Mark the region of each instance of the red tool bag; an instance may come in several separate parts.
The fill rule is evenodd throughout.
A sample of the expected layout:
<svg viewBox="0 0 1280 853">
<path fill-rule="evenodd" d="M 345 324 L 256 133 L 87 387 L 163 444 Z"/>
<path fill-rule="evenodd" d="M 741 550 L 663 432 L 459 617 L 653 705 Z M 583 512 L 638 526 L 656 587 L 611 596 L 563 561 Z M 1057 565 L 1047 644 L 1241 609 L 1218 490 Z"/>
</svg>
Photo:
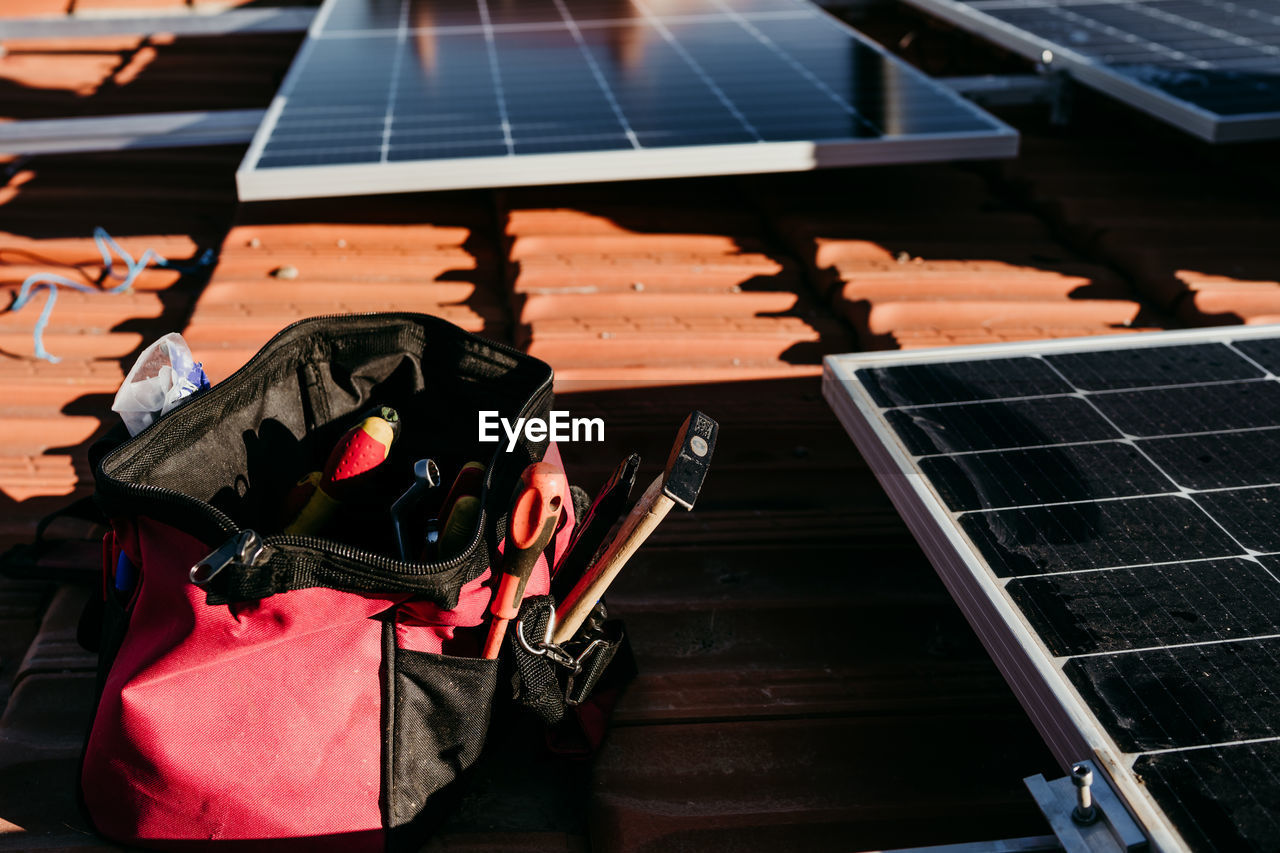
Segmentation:
<svg viewBox="0 0 1280 853">
<path fill-rule="evenodd" d="M 515 629 L 509 632 L 499 661 L 479 658 L 494 560 L 505 537 L 511 494 L 523 469 L 534 460 L 560 461 L 555 448 L 521 439 L 515 448 L 478 442 L 478 411 L 492 410 L 509 419 L 547 416 L 552 400 L 552 372 L 547 364 L 426 315 L 391 314 L 315 318 L 288 327 L 235 374 L 105 455 L 95 469 L 96 499 L 113 525 L 105 545 L 100 695 L 81 765 L 81 796 L 86 813 L 101 835 L 132 845 L 181 850 L 189 846 L 355 851 L 420 844 L 429 801 L 473 763 L 483 747 L 494 697 L 511 700 L 512 688 L 497 692 L 500 666 L 513 671 L 514 697 L 551 722 L 564 713 L 564 686 Z M 342 537 L 284 535 L 279 515 L 294 482 L 321 463 L 330 447 L 373 404 L 397 409 L 403 429 L 372 490 L 388 500 L 341 508 Z M 487 463 L 478 520 L 466 549 L 438 563 L 397 560 L 387 506 L 412 480 L 413 460 L 428 456 L 454 472 L 472 458 Z M 550 607 L 547 556 L 562 553 L 574 528 L 573 507 L 565 507 L 560 526 L 533 573 L 521 617 L 541 626 Z M 580 661 L 568 704 L 581 700 L 617 648 L 616 632 L 593 645 L 591 661 Z"/>
</svg>

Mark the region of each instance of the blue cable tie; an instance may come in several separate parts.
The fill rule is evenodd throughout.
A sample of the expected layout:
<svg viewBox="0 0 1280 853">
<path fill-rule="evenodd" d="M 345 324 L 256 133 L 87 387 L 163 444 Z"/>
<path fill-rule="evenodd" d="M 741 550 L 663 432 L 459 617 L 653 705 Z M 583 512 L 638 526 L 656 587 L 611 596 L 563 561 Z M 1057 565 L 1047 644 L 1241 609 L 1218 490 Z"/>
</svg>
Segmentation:
<svg viewBox="0 0 1280 853">
<path fill-rule="evenodd" d="M 210 266 L 217 256 L 212 249 L 206 250 L 194 263 L 185 265 L 171 262 L 149 247 L 137 261 L 100 226 L 93 231 L 94 242 L 103 260 L 104 269 L 97 282 L 102 283 L 114 276 L 122 280 L 118 285 L 105 289 L 84 284 L 53 273 L 35 273 L 25 280 L 9 310 L 14 313 L 24 307 L 41 287 L 49 291 L 48 299 L 33 329 L 35 357 L 57 364 L 61 359 L 48 352 L 44 347 L 43 336 L 55 304 L 59 287 L 68 287 L 81 292 L 115 294 L 129 290 L 140 273 L 153 263 L 158 267 L 185 272 Z M 113 254 L 119 257 L 125 269 L 124 275 L 117 275 Z"/>
</svg>

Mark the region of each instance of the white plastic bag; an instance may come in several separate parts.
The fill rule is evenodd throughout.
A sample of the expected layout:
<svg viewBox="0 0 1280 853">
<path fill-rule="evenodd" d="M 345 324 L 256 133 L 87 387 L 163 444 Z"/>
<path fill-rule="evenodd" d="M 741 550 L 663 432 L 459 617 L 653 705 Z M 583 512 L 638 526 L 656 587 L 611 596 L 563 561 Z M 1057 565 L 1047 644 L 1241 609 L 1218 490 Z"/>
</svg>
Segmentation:
<svg viewBox="0 0 1280 853">
<path fill-rule="evenodd" d="M 138 434 L 160 416 L 175 408 L 183 399 L 210 386 L 201 365 L 195 362 L 188 346 L 180 334 L 173 332 L 159 338 L 140 355 L 116 395 L 112 409 L 120 414 L 131 436 Z"/>
</svg>

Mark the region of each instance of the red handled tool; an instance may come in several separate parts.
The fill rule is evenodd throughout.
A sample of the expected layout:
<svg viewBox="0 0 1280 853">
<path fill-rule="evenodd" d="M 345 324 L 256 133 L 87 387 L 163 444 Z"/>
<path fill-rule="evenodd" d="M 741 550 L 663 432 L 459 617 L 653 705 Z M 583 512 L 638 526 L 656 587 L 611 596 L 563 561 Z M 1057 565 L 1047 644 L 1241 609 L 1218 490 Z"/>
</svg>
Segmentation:
<svg viewBox="0 0 1280 853">
<path fill-rule="evenodd" d="M 527 583 L 539 556 L 547 546 L 556 529 L 564 503 L 569 499 L 567 480 L 562 470 L 553 464 L 541 462 L 528 466 L 523 473 L 512 508 L 510 524 L 504 549 L 501 580 L 490 609 L 493 619 L 482 656 L 487 659 L 496 659 L 509 621 L 517 616 Z"/>
<path fill-rule="evenodd" d="M 285 533 L 295 535 L 309 535 L 319 533 L 343 501 L 348 499 L 359 476 L 372 470 L 385 461 L 398 434 L 399 419 L 395 409 L 380 406 L 342 436 L 329 455 L 322 477 L 299 514 L 285 529 Z"/>
</svg>

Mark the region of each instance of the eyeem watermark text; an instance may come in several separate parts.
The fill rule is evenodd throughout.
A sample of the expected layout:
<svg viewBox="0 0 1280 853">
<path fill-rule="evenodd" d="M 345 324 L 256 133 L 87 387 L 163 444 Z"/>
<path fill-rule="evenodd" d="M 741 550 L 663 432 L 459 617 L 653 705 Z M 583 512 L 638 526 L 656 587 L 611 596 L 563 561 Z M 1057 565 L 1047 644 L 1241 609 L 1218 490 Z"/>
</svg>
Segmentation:
<svg viewBox="0 0 1280 853">
<path fill-rule="evenodd" d="M 572 418 L 567 410 L 551 410 L 548 419 L 536 418 L 517 418 L 514 424 L 508 419 L 500 417 L 498 410 L 479 411 L 479 442 L 494 443 L 502 440 L 499 430 L 507 437 L 506 452 L 513 451 L 522 433 L 529 442 L 548 440 L 559 442 L 600 442 L 604 440 L 604 423 L 602 418 Z"/>
</svg>

